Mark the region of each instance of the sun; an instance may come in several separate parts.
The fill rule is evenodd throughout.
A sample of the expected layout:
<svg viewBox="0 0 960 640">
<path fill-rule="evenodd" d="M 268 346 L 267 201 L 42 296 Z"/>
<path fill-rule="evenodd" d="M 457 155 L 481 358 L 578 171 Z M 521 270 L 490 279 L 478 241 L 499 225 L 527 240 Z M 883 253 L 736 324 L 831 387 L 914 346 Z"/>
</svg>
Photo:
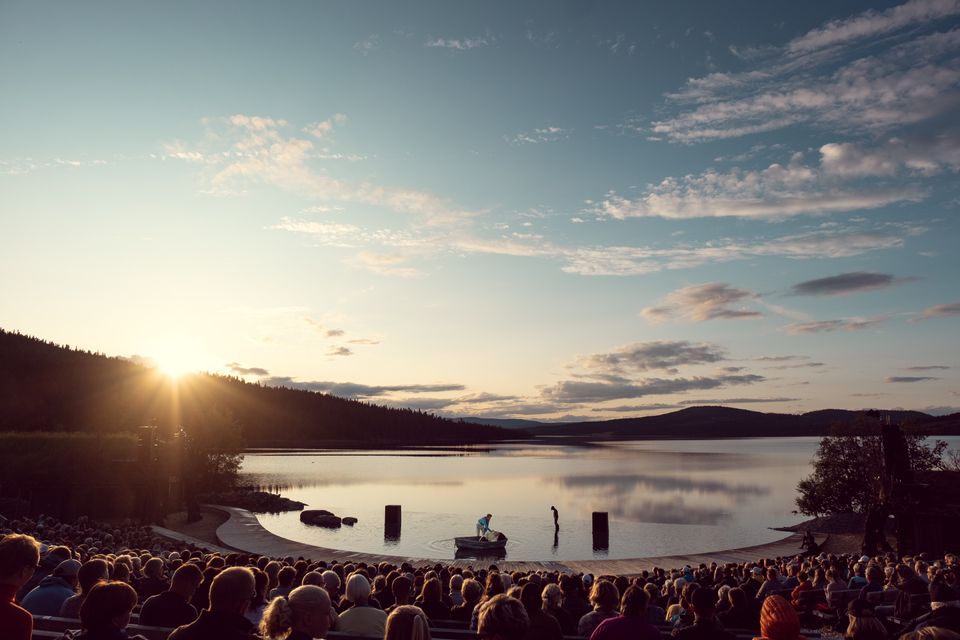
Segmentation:
<svg viewBox="0 0 960 640">
<path fill-rule="evenodd" d="M 196 371 L 200 368 L 197 364 L 195 356 L 188 351 L 184 349 L 170 347 L 170 348 L 159 349 L 152 357 L 157 369 L 172 380 L 177 380 L 183 376 Z"/>
</svg>

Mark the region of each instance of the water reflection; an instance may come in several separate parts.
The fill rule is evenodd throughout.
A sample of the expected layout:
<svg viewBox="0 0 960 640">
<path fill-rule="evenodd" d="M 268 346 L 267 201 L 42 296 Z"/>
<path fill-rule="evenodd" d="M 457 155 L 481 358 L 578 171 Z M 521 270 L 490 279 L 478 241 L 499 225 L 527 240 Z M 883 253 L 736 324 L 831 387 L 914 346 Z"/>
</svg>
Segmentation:
<svg viewBox="0 0 960 640">
<path fill-rule="evenodd" d="M 781 537 L 766 528 L 800 521 L 792 513 L 796 482 L 810 471 L 809 462 L 818 440 L 814 438 L 707 441 L 667 441 L 609 444 L 593 447 L 508 445 L 452 452 L 340 451 L 248 454 L 242 470 L 244 482 L 279 487 L 284 495 L 336 513 L 348 511 L 361 519 L 351 530 L 327 531 L 306 530 L 292 513 L 260 518 L 267 528 L 281 535 L 321 546 L 363 551 L 449 559 L 454 555 L 453 537 L 472 534 L 477 513 L 493 512 L 499 529 L 510 536 L 509 557 L 534 560 L 662 555 L 757 544 Z M 384 504 L 403 505 L 403 537 L 389 535 L 384 526 Z M 610 517 L 609 540 L 594 544 L 590 519 L 593 511 L 607 511 Z M 552 504 L 564 513 L 564 535 L 561 541 L 549 509 Z"/>
</svg>

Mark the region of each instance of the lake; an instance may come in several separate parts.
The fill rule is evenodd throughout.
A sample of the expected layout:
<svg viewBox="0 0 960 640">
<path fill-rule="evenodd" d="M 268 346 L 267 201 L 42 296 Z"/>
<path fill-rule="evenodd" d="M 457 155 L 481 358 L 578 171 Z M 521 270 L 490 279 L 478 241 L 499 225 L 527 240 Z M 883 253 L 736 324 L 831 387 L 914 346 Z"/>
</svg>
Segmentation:
<svg viewBox="0 0 960 640">
<path fill-rule="evenodd" d="M 343 516 L 358 517 L 356 526 L 330 530 L 301 524 L 298 512 L 258 516 L 264 527 L 279 536 L 319 546 L 365 552 L 451 560 L 454 556 L 453 536 L 473 535 L 477 518 L 486 513 L 494 514 L 491 527 L 508 535 L 507 558 L 513 560 L 543 560 L 608 559 L 698 553 L 773 542 L 788 535 L 768 528 L 795 524 L 805 519 L 793 513 L 796 483 L 808 474 L 819 437 L 704 440 L 629 441 L 590 446 L 499 444 L 494 446 L 396 451 L 290 450 L 247 453 L 242 467 L 243 483 L 280 486 L 285 496 Z M 606 548 L 594 548 L 591 532 L 591 512 L 609 512 L 610 540 Z M 402 504 L 402 529 L 399 539 L 384 539 L 384 505 Z M 551 504 L 559 510 L 560 532 L 555 538 Z M 946 438 L 956 448 L 958 438 Z"/>
</svg>

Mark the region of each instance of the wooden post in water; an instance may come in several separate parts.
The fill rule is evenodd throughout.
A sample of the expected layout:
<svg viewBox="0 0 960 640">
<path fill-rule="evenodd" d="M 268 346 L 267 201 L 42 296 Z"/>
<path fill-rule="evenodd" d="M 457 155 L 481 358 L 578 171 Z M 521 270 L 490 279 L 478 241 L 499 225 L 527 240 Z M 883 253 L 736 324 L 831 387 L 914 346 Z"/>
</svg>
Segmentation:
<svg viewBox="0 0 960 640">
<path fill-rule="evenodd" d="M 399 540 L 401 531 L 401 505 L 385 505 L 384 536 L 385 540 Z"/>
<path fill-rule="evenodd" d="M 609 547 L 609 533 L 608 512 L 592 512 L 592 526 L 593 546 L 594 550 L 607 550 Z"/>
</svg>

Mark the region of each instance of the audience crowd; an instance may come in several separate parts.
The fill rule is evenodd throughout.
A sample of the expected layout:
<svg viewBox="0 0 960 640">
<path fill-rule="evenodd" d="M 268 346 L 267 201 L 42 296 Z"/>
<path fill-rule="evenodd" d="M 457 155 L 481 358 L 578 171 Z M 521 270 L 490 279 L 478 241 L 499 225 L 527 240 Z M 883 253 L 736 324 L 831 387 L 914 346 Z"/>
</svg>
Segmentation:
<svg viewBox="0 0 960 640">
<path fill-rule="evenodd" d="M 444 629 L 471 629 L 483 640 L 559 640 L 568 635 L 598 640 L 643 640 L 673 636 L 679 640 L 755 638 L 771 640 L 801 640 L 803 629 L 833 628 L 853 640 L 960 639 L 960 563 L 955 555 L 933 558 L 921 553 L 914 557 L 829 555 L 781 557 L 743 563 L 657 568 L 635 576 L 575 575 L 546 570 L 502 572 L 496 565 L 477 567 L 327 561 L 216 553 L 156 536 L 149 527 L 98 523 L 85 518 L 69 524 L 48 518 L 4 520 L 0 519 L 0 636 L 5 640 L 30 640 L 35 616 L 54 616 L 76 620 L 63 637 L 78 640 L 114 640 L 137 637 L 129 624 L 171 629 L 168 640 L 302 640 L 325 637 L 332 631 L 348 636 L 406 640 L 429 640 Z"/>
</svg>

